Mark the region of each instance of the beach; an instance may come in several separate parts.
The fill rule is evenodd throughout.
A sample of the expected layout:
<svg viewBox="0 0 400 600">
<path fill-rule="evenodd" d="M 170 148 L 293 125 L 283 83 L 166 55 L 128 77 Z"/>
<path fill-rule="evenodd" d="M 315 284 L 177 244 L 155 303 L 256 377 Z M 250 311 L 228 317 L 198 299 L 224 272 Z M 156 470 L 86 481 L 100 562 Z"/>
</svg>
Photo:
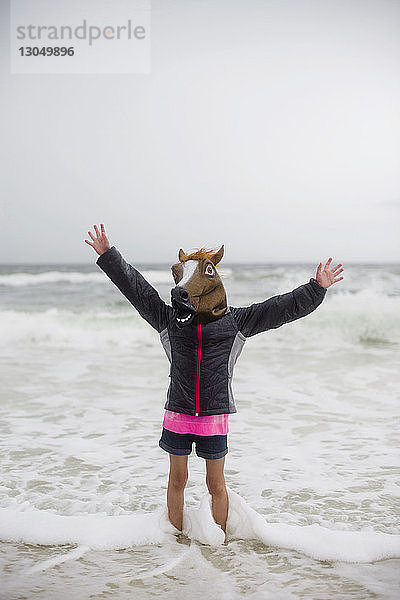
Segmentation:
<svg viewBox="0 0 400 600">
<path fill-rule="evenodd" d="M 322 304 L 309 316 L 249 338 L 235 368 L 233 388 L 238 412 L 230 416 L 225 475 L 241 520 L 241 533 L 215 545 L 200 542 L 193 524 L 194 537 L 172 534 L 165 520 L 168 455 L 158 447 L 170 366 L 156 333 L 95 264 L 89 264 L 0 265 L 0 371 L 1 375 L 0 408 L 1 477 L 0 496 L 0 568 L 3 598 L 55 599 L 124 598 L 199 598 L 208 597 L 289 600 L 293 598 L 394 599 L 400 594 L 400 463 L 399 458 L 400 264 L 345 264 L 345 279 L 329 288 Z M 316 264 L 227 264 L 220 267 L 230 306 L 244 306 L 293 289 L 315 276 Z M 189 481 L 185 492 L 189 519 L 206 519 L 205 464 L 193 451 L 189 459 Z M 135 265 L 168 303 L 173 282 L 168 264 Z"/>
</svg>

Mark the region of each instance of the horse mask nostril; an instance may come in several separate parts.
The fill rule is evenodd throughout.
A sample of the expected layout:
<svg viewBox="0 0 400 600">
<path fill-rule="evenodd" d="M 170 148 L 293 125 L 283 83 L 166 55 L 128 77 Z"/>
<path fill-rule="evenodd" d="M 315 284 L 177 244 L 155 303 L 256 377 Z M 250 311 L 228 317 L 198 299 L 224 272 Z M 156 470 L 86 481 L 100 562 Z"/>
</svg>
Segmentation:
<svg viewBox="0 0 400 600">
<path fill-rule="evenodd" d="M 189 301 L 189 295 L 186 289 L 182 288 L 182 287 L 177 286 L 171 290 L 171 293 L 172 299 L 179 303 L 181 302 L 186 303 Z"/>
</svg>

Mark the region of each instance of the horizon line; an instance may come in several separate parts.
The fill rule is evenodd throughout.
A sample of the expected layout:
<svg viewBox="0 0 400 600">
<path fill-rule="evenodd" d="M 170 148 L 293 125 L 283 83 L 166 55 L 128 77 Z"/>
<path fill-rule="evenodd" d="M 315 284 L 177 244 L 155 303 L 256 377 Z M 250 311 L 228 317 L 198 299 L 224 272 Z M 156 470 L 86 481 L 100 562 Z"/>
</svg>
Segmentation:
<svg viewBox="0 0 400 600">
<path fill-rule="evenodd" d="M 282 265 L 297 264 L 315 264 L 315 261 L 309 260 L 285 261 L 272 260 L 268 261 L 235 261 L 225 262 L 218 266 L 253 265 L 282 264 Z M 19 265 L 30 266 L 61 265 L 61 266 L 80 265 L 96 265 L 96 261 L 92 262 L 0 262 L 0 266 L 21 266 Z M 372 265 L 387 264 L 400 265 L 400 260 L 396 261 L 384 260 L 375 261 L 367 260 L 350 260 L 345 264 L 355 264 Z M 143 265 L 159 265 L 161 266 L 170 265 L 170 262 L 162 261 L 132 261 L 132 263 Z"/>
</svg>

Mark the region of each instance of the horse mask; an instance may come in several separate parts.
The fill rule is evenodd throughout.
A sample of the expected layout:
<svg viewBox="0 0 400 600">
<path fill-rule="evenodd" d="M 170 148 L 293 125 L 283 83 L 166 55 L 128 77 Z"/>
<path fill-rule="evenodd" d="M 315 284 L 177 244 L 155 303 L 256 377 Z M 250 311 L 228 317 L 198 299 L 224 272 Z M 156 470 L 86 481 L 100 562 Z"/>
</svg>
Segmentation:
<svg viewBox="0 0 400 600">
<path fill-rule="evenodd" d="M 175 310 L 175 317 L 177 325 L 181 328 L 192 323 L 199 324 L 214 321 L 225 314 L 227 307 L 227 302 L 225 288 L 215 266 L 222 260 L 224 252 L 223 244 L 217 252 L 202 248 L 188 255 L 180 248 L 178 255 L 179 262 L 173 265 L 171 269 L 176 286 L 171 290 L 172 305 Z"/>
</svg>

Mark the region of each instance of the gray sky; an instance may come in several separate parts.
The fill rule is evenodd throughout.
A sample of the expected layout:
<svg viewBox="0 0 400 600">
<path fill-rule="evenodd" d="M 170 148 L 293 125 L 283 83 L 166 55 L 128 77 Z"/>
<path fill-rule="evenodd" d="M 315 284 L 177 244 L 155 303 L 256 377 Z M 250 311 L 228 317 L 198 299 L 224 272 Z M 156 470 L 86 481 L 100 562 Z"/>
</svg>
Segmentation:
<svg viewBox="0 0 400 600">
<path fill-rule="evenodd" d="M 173 0 L 152 0 L 152 60 L 151 75 L 10 75 L 8 48 L 8 3 L 1 1 L 1 103 L 0 262 L 93 262 L 97 255 L 84 241 L 92 224 L 104 222 L 110 240 L 130 261 L 174 261 L 178 249 L 225 244 L 225 261 L 322 261 L 332 255 L 336 261 L 384 262 L 400 261 L 399 227 L 400 215 L 400 2 L 389 0 Z"/>
</svg>

